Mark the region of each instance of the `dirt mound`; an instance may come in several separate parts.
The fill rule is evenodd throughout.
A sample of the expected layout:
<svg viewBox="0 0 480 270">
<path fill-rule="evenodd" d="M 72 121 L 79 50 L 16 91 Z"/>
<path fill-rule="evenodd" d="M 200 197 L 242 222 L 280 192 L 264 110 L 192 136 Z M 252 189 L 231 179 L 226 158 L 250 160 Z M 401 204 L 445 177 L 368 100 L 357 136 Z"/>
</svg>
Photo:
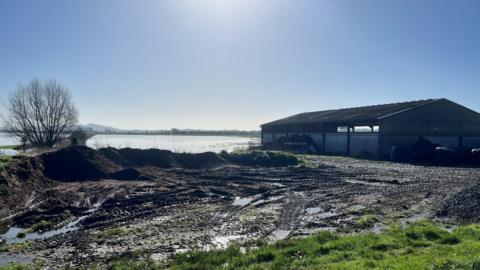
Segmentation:
<svg viewBox="0 0 480 270">
<path fill-rule="evenodd" d="M 245 166 L 275 167 L 294 166 L 299 164 L 300 160 L 295 155 L 288 153 L 283 152 L 267 151 L 244 151 L 228 153 L 224 151 L 220 152 L 220 156 L 229 162 L 240 165 Z"/>
<path fill-rule="evenodd" d="M 107 148 L 103 148 L 98 150 L 98 152 L 99 152 L 105 156 L 106 158 L 115 163 L 118 165 L 123 166 L 125 165 L 125 160 L 123 156 L 118 152 L 118 149 L 109 147 Z"/>
<path fill-rule="evenodd" d="M 108 148 L 96 150 L 83 146 L 71 146 L 57 151 L 43 154 L 36 157 L 27 157 L 9 165 L 0 176 L 0 195 L 10 193 L 15 190 L 22 190 L 29 183 L 40 186 L 38 181 L 47 181 L 52 180 L 68 182 L 106 179 L 127 180 L 147 180 L 136 168 L 150 166 L 162 168 L 171 168 L 176 167 L 190 169 L 207 169 L 216 168 L 228 163 L 213 152 L 209 152 L 198 154 L 176 153 L 166 150 L 150 149 L 146 150 L 125 148 L 121 149 Z"/>
<path fill-rule="evenodd" d="M 437 215 L 437 216 L 442 217 L 449 217 L 464 221 L 472 222 L 476 222 L 480 221 L 480 184 L 476 184 L 476 185 L 468 187 L 450 196 L 441 202 Z"/>
<path fill-rule="evenodd" d="M 174 154 L 174 158 L 177 164 L 178 164 L 182 167 L 190 169 L 205 169 L 216 168 L 226 164 L 228 162 L 221 158 L 216 154 L 212 152 L 206 152 L 204 153 L 194 154 L 182 153 L 178 153 Z"/>
<path fill-rule="evenodd" d="M 66 181 L 70 181 L 93 180 L 105 178 L 109 174 L 122 169 L 119 165 L 107 158 L 101 153 L 85 146 L 74 146 L 72 147 L 64 148 L 57 151 L 44 154 L 39 156 L 43 163 L 44 168 L 43 172 L 45 176 L 53 180 Z"/>
<path fill-rule="evenodd" d="M 24 158 L 18 159 L 16 158 L 12 161 L 4 169 L 0 169 L 0 218 L 8 214 L 12 209 L 25 204 L 33 195 L 37 196 L 41 196 L 45 189 L 54 186 L 54 182 L 42 175 L 44 169 L 42 161 L 38 158 L 34 157 L 32 158 Z"/>
<path fill-rule="evenodd" d="M 140 176 L 140 172 L 134 168 L 149 166 L 164 168 L 180 167 L 191 169 L 208 169 L 218 167 L 227 163 L 227 162 L 214 153 L 210 152 L 198 154 L 176 153 L 167 150 L 151 149 L 144 150 L 127 148 L 121 149 L 107 148 L 96 150 L 83 146 L 73 146 L 53 152 L 44 154 L 38 157 L 41 161 L 42 169 L 45 176 L 51 179 L 61 181 L 71 181 L 94 180 L 109 178 L 121 180 L 137 180 Z"/>
<path fill-rule="evenodd" d="M 141 174 L 140 173 L 139 171 L 133 168 L 128 168 L 126 169 L 125 169 L 112 173 L 109 174 L 108 177 L 109 178 L 117 180 L 137 180 L 139 179 Z"/>
<path fill-rule="evenodd" d="M 163 168 L 170 168 L 175 166 L 175 161 L 173 152 L 167 150 L 151 149 L 145 149 L 147 150 L 140 149 L 125 148 L 121 149 L 109 149 L 110 156 L 114 155 L 119 154 L 121 158 L 117 160 L 121 161 L 121 165 L 126 167 L 133 166 L 137 167 L 146 166 L 153 166 Z"/>
<path fill-rule="evenodd" d="M 150 149 L 145 150 L 139 149 L 124 148 L 124 149 L 105 148 L 99 150 L 103 155 L 115 163 L 124 167 L 133 167 L 152 166 L 164 168 L 180 167 L 190 169 L 206 169 L 215 168 L 226 164 L 227 162 L 216 154 L 212 152 L 208 152 L 196 154 L 186 153 L 174 153 L 168 150 Z"/>
</svg>

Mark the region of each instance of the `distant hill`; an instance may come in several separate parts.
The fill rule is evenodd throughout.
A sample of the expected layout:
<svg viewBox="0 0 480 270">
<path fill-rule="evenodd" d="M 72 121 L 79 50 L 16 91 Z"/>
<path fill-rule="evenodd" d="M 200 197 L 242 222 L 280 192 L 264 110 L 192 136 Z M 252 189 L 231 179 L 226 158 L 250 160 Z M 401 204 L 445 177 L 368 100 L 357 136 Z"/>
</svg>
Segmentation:
<svg viewBox="0 0 480 270">
<path fill-rule="evenodd" d="M 92 123 L 89 123 L 80 127 L 83 128 L 85 130 L 97 133 L 122 133 L 126 131 L 124 130 L 123 130 L 107 126 Z"/>
</svg>

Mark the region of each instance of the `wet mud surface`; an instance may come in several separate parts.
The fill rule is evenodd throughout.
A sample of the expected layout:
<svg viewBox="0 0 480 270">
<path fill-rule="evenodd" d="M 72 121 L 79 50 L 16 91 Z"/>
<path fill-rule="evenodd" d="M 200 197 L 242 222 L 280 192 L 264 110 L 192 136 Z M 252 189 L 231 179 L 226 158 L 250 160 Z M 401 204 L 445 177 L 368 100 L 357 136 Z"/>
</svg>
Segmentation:
<svg viewBox="0 0 480 270">
<path fill-rule="evenodd" d="M 17 260 L 23 261 L 38 260 L 46 267 L 56 268 L 60 266 L 84 266 L 95 262 L 102 264 L 119 257 L 140 252 L 160 261 L 175 253 L 193 249 L 205 250 L 224 247 L 233 242 L 243 244 L 257 240 L 270 241 L 306 235 L 322 230 L 335 230 L 341 232 L 353 232 L 365 230 L 380 230 L 389 222 L 405 222 L 437 215 L 439 206 L 454 193 L 473 185 L 480 180 L 480 169 L 470 168 L 429 167 L 386 162 L 322 156 L 305 156 L 306 165 L 293 167 L 267 168 L 227 165 L 214 169 L 163 168 L 148 166 L 135 168 L 144 178 L 135 181 L 104 179 L 93 181 L 53 183 L 42 196 L 34 190 L 25 206 L 4 215 L 2 221 L 16 227 L 28 228 L 42 220 L 49 222 L 46 231 L 62 229 L 69 224 L 71 230 L 48 237 L 29 240 L 28 247 L 21 251 L 10 253 L 0 252 L 0 261 Z M 359 220 L 366 216 L 374 217 L 375 225 L 367 228 L 359 225 Z M 11 245 L 25 240 L 11 240 Z"/>
</svg>

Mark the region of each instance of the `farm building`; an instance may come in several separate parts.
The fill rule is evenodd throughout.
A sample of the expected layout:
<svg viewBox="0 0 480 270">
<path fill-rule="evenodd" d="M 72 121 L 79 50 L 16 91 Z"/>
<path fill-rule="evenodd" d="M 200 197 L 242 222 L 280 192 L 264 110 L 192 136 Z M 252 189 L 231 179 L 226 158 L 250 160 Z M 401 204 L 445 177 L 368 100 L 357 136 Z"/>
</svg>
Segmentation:
<svg viewBox="0 0 480 270">
<path fill-rule="evenodd" d="M 480 114 L 447 99 L 431 99 L 415 101 L 351 108 L 302 113 L 268 123 L 262 125 L 262 145 L 273 147 L 280 145 L 300 146 L 307 144 L 310 151 L 343 155 L 381 157 L 388 156 L 393 146 L 402 147 L 410 147 L 420 139 L 424 139 L 438 145 L 453 149 L 461 147 L 472 149 L 480 147 Z"/>
</svg>

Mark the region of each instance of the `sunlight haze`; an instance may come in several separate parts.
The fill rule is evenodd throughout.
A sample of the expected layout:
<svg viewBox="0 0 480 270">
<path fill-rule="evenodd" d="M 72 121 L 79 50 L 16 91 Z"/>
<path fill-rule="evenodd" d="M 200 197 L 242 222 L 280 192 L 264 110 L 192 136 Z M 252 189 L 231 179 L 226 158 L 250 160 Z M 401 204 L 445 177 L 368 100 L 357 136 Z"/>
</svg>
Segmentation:
<svg viewBox="0 0 480 270">
<path fill-rule="evenodd" d="M 212 0 L 130 1 L 63 1 L 59 0 L 23 1 L 1 1 L 0 6 L 0 99 L 4 101 L 17 85 L 32 78 L 56 78 L 70 89 L 79 108 L 81 123 L 95 123 L 126 129 L 158 129 L 181 128 L 210 129 L 259 129 L 260 124 L 296 113 L 317 110 L 432 98 L 447 98 L 479 111 L 480 86 L 480 1 L 386 1 L 374 0 L 362 1 Z"/>
</svg>

